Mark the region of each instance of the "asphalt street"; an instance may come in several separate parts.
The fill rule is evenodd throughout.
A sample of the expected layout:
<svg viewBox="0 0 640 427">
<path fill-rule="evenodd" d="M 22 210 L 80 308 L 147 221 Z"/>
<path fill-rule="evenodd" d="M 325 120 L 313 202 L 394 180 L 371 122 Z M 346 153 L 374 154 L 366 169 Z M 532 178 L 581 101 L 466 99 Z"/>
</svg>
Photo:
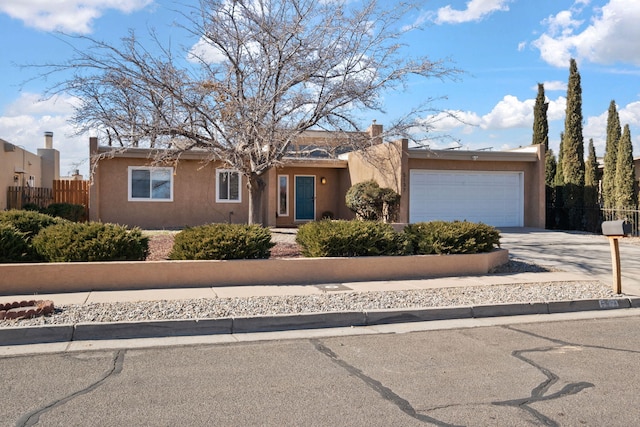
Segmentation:
<svg viewBox="0 0 640 427">
<path fill-rule="evenodd" d="M 626 317 L 521 323 L 515 318 L 501 325 L 470 328 L 451 323 L 450 329 L 388 334 L 312 337 L 300 339 L 136 349 L 127 348 L 7 357 L 0 358 L 4 394 L 0 402 L 0 426 L 105 426 L 137 425 L 234 426 L 411 426 L 426 425 L 503 426 L 542 425 L 631 426 L 640 419 L 640 398 L 638 394 L 640 351 L 640 315 L 633 310 Z"/>
</svg>

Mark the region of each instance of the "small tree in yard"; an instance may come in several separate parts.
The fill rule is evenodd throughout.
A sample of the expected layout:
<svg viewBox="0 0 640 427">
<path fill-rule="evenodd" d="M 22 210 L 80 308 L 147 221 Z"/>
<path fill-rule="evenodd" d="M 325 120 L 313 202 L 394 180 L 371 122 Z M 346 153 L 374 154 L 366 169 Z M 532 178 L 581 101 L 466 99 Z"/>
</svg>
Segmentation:
<svg viewBox="0 0 640 427">
<path fill-rule="evenodd" d="M 376 221 L 391 222 L 395 220 L 400 200 L 400 196 L 393 190 L 389 188 L 381 188 L 374 179 L 353 185 L 347 192 L 345 200 L 347 207 L 355 213 L 358 219 Z"/>
<path fill-rule="evenodd" d="M 432 61 L 425 57 L 411 57 L 399 42 L 405 32 L 415 30 L 403 19 L 418 8 L 410 3 L 382 5 L 373 0 L 355 4 L 346 0 L 200 0 L 199 6 L 181 14 L 187 20 L 181 27 L 193 37 L 193 47 L 181 52 L 153 37 L 154 47 L 144 46 L 132 31 L 119 47 L 85 37 L 79 39 L 85 46 L 76 49 L 74 57 L 61 64 L 48 64 L 50 72 L 73 70 L 74 76 L 51 89 L 53 93 L 66 92 L 80 99 L 73 121 L 81 131 L 99 128 L 110 143 L 124 147 L 145 146 L 157 149 L 156 161 L 176 162 L 185 151 L 199 149 L 208 153 L 208 160 L 221 162 L 245 175 L 249 192 L 249 223 L 261 223 L 265 171 L 280 164 L 292 143 L 308 129 L 325 129 L 343 133 L 348 145 L 355 148 L 373 143 L 361 131 L 362 112 L 383 112 L 382 96 L 386 91 L 401 89 L 410 77 L 441 78 L 453 77 L 459 72 L 440 61 Z M 406 138 L 417 123 L 418 113 L 425 111 L 428 100 L 386 127 L 386 134 Z"/>
</svg>

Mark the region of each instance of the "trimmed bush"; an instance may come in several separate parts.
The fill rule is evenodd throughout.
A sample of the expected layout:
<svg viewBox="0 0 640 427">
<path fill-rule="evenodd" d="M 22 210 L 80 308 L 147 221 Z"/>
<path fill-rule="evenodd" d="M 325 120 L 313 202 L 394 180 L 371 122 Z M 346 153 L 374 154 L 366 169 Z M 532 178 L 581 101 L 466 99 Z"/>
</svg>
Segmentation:
<svg viewBox="0 0 640 427">
<path fill-rule="evenodd" d="M 493 227 L 480 223 L 453 221 L 455 222 L 434 221 L 406 225 L 404 232 L 405 238 L 409 243 L 411 253 L 416 255 L 429 254 L 468 254 L 488 252 L 499 246 L 500 232 Z"/>
<path fill-rule="evenodd" d="M 43 229 L 49 226 L 63 222 L 63 220 L 39 212 L 23 210 L 11 210 L 7 211 L 0 211 L 0 223 L 7 223 L 12 225 L 20 231 L 27 234 L 27 237 L 32 237 L 38 234 Z"/>
<path fill-rule="evenodd" d="M 275 244 L 271 242 L 271 231 L 258 225 L 230 224 L 209 224 L 200 226 L 187 228 L 175 235 L 173 249 L 169 255 L 169 259 L 176 260 L 220 260 L 243 259 L 265 259 L 270 257 L 270 250 Z"/>
<path fill-rule="evenodd" d="M 298 229 L 296 241 L 301 247 L 302 255 L 306 257 L 342 257 L 365 256 L 398 255 L 403 255 L 405 251 L 405 242 L 402 236 L 394 231 L 391 225 L 372 221 L 347 221 L 341 220 L 335 221 L 323 220 L 305 224 Z"/>
<path fill-rule="evenodd" d="M 99 261 L 141 261 L 145 259 L 148 253 L 148 238 L 143 236 L 141 230 L 137 228 L 130 229 L 124 226 L 94 222 L 90 223 L 81 223 L 65 222 L 60 224 L 52 225 L 44 229 L 32 239 L 31 244 L 40 256 L 49 262 L 76 262 Z"/>
<path fill-rule="evenodd" d="M 85 208 L 83 205 L 67 203 L 54 203 L 46 207 L 42 212 L 51 216 L 56 217 L 62 218 L 71 221 L 76 222 L 80 222 L 86 220 L 85 215 Z"/>
<path fill-rule="evenodd" d="M 399 206 L 400 196 L 393 190 L 389 188 L 381 188 L 374 179 L 355 184 L 348 190 L 345 198 L 346 206 L 355 213 L 357 218 L 362 220 L 390 222 L 395 220 Z"/>
<path fill-rule="evenodd" d="M 30 249 L 27 240 L 27 234 L 20 231 L 12 225 L 7 223 L 0 223 L 0 263 L 5 263 L 24 262 L 30 260 Z"/>
</svg>

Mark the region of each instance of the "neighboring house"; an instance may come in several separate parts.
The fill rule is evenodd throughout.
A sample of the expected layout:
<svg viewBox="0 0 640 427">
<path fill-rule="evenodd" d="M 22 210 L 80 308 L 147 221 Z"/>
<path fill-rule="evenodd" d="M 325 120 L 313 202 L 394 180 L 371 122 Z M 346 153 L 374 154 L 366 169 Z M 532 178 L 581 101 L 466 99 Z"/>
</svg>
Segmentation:
<svg viewBox="0 0 640 427">
<path fill-rule="evenodd" d="M 53 190 L 53 181 L 59 179 L 59 151 L 53 148 L 53 132 L 44 132 L 45 141 L 44 148 L 37 149 L 37 155 L 0 138 L 0 185 L 4 193 L 0 200 L 0 211 L 9 208 L 9 198 L 19 194 L 20 207 L 24 197 L 31 197 L 32 189 L 40 188 Z"/>
<path fill-rule="evenodd" d="M 365 150 L 338 154 L 338 159 L 314 155 L 323 147 L 337 147 L 340 143 L 326 142 L 336 137 L 329 132 L 312 131 L 307 133 L 295 147 L 297 155 L 285 158 L 282 167 L 272 168 L 265 176 L 264 218 L 267 226 L 290 227 L 327 216 L 345 219 L 353 218 L 353 213 L 344 205 L 347 189 L 358 182 L 374 179 L 382 186 L 394 189 L 401 195 L 398 222 L 404 223 L 434 220 L 466 220 L 504 227 L 545 227 L 544 150 L 537 145 L 510 151 L 462 151 L 409 148 L 407 140 L 377 143 Z M 206 162 L 206 153 L 194 152 L 182 154 L 180 162 L 172 166 L 152 166 L 152 150 L 136 148 L 123 151 L 114 147 L 100 147 L 96 138 L 90 138 L 90 149 L 94 174 L 90 194 L 90 219 L 130 225 L 149 229 L 176 228 L 216 222 L 246 223 L 248 216 L 248 195 L 245 179 L 238 171 L 230 170 L 219 162 Z M 374 124 L 367 131 L 373 138 L 382 132 L 382 126 Z"/>
</svg>

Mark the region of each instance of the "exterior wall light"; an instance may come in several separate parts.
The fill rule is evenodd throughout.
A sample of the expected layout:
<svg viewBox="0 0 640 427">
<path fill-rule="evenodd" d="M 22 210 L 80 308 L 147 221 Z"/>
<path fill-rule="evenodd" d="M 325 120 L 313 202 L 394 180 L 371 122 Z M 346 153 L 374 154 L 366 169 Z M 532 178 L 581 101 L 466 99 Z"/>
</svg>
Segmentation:
<svg viewBox="0 0 640 427">
<path fill-rule="evenodd" d="M 474 161 L 478 160 L 479 156 L 475 155 L 473 155 L 472 154 L 471 159 Z"/>
<path fill-rule="evenodd" d="M 324 185 L 328 182 L 327 181 L 326 177 L 321 177 L 320 179 L 320 183 L 323 185 Z"/>
</svg>

